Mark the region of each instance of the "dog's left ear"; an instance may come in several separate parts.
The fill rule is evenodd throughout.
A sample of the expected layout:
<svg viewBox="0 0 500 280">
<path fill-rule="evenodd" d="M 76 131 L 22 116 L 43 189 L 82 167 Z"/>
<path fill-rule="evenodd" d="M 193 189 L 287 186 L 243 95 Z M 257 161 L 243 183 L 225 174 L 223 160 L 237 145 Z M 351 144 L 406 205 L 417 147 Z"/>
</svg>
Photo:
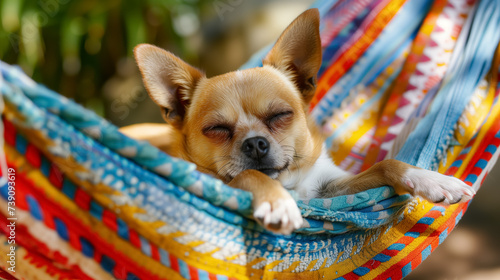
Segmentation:
<svg viewBox="0 0 500 280">
<path fill-rule="evenodd" d="M 295 19 L 285 30 L 281 35 L 274 46 L 263 61 L 263 65 L 270 65 L 276 68 L 291 77 L 302 94 L 304 103 L 308 105 L 314 94 L 316 87 L 317 72 L 319 71 L 321 64 L 321 44 L 319 30 L 319 25 L 320 17 L 318 9 L 309 9 L 304 12 Z"/>
</svg>

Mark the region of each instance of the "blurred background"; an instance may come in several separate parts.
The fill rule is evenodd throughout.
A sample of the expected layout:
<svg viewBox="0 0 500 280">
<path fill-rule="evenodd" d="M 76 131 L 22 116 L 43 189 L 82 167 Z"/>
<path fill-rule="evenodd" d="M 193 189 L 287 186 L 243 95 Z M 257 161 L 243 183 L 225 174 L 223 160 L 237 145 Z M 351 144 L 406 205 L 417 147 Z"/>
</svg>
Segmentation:
<svg viewBox="0 0 500 280">
<path fill-rule="evenodd" d="M 133 46 L 145 42 L 157 45 L 174 53 L 189 63 L 205 71 L 209 77 L 234 70 L 244 63 L 251 55 L 277 38 L 284 28 L 314 1 L 256 0 L 112 0 L 107 1 L 89 0 L 0 0 L 0 59 L 10 64 L 18 64 L 35 80 L 91 109 L 118 126 L 144 122 L 162 122 L 160 114 L 142 86 L 141 78 L 132 56 Z M 498 164 L 491 172 L 460 224 L 439 248 L 406 279 L 500 279 L 500 185 L 500 168 Z"/>
</svg>

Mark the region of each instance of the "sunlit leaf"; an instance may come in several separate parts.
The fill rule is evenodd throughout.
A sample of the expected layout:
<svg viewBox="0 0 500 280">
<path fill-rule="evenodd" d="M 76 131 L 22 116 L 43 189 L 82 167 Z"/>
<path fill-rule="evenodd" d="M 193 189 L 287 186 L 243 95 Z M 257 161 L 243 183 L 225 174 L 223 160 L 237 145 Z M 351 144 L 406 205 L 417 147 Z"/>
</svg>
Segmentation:
<svg viewBox="0 0 500 280">
<path fill-rule="evenodd" d="M 24 50 L 23 54 L 26 60 L 26 65 L 23 65 L 28 68 L 25 70 L 32 72 L 35 67 L 40 60 L 43 59 L 43 45 L 42 45 L 39 22 L 37 16 L 37 11 L 33 10 L 29 10 L 24 12 L 21 21 L 21 37 L 23 49 Z"/>
<path fill-rule="evenodd" d="M 2 0 L 0 2 L 1 8 L 0 6 L 1 12 L 0 16 L 3 29 L 8 32 L 17 32 L 20 26 L 19 18 L 20 14 L 20 10 L 23 4 L 24 0 Z"/>
</svg>

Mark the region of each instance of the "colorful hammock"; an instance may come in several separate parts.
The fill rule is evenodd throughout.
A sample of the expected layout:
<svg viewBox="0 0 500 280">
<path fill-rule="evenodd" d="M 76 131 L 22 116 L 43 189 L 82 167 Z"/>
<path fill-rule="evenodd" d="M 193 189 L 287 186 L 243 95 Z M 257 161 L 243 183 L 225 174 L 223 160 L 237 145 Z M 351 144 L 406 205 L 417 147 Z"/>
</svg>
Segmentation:
<svg viewBox="0 0 500 280">
<path fill-rule="evenodd" d="M 150 145 L 125 137 L 111 124 L 71 101 L 32 81 L 19 68 L 0 63 L 0 108 L 2 112 L 1 143 L 7 156 L 1 156 L 0 198 L 0 269 L 0 276 L 7 279 L 215 279 L 399 279 L 405 277 L 429 255 L 448 235 L 466 211 L 468 203 L 445 207 L 407 196 L 395 196 L 391 187 L 382 187 L 354 195 L 297 202 L 305 219 L 305 227 L 290 236 L 275 235 L 264 230 L 249 218 L 251 197 L 249 193 L 227 187 L 219 181 L 196 171 L 194 165 L 168 156 Z M 499 54 L 500 28 L 500 3 L 496 0 L 329 0 L 315 4 L 322 16 L 321 33 L 324 57 L 311 113 L 329 136 L 327 143 L 334 161 L 347 171 L 358 172 L 386 157 L 392 157 L 462 179 L 477 190 L 500 154 Z M 266 49 L 252 58 L 244 67 L 258 67 Z"/>
</svg>

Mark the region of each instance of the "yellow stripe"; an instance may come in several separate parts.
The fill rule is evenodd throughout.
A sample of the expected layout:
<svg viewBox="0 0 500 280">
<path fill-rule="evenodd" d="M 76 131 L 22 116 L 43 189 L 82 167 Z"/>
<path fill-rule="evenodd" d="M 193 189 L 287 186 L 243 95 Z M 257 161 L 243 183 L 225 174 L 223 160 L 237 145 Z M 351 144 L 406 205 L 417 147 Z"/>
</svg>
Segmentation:
<svg viewBox="0 0 500 280">
<path fill-rule="evenodd" d="M 365 135 L 369 130 L 373 128 L 376 122 L 377 113 L 373 110 L 368 111 L 369 116 L 366 120 L 362 119 L 358 121 L 365 121 L 358 127 L 355 125 L 352 126 L 357 130 L 345 132 L 342 136 L 342 142 L 337 150 L 330 153 L 336 164 L 340 164 L 349 154 L 352 149 L 357 143 L 361 137 Z M 377 101 L 374 107 L 379 103 Z"/>
</svg>

